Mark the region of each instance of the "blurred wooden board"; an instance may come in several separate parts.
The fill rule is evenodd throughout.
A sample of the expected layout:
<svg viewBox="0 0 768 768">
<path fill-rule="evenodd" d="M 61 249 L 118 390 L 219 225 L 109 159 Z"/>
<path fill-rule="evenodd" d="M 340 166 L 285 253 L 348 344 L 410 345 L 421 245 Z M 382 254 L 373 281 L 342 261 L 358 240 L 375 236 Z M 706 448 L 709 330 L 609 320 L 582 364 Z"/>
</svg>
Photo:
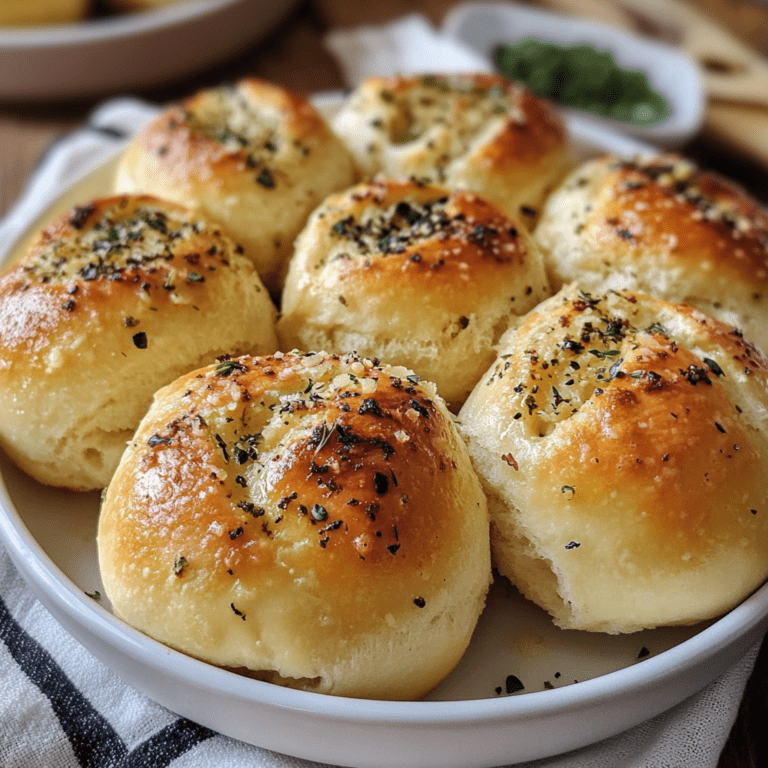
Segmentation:
<svg viewBox="0 0 768 768">
<path fill-rule="evenodd" d="M 703 131 L 716 141 L 730 146 L 735 150 L 759 163 L 768 170 L 768 109 L 755 106 L 713 102 L 708 105 Z"/>
<path fill-rule="evenodd" d="M 650 35 L 680 46 L 700 65 L 710 101 L 701 135 L 706 140 L 713 139 L 768 169 L 768 61 L 762 53 L 752 46 L 764 42 L 763 32 L 768 28 L 768 5 L 740 2 L 731 11 L 740 10 L 739 18 L 748 17 L 755 33 L 745 40 L 731 26 L 725 27 L 722 4 L 707 3 L 706 7 L 712 14 L 705 13 L 699 4 L 681 0 L 559 0 L 540 0 L 539 4 L 561 12 L 590 17 L 637 33 Z"/>
</svg>

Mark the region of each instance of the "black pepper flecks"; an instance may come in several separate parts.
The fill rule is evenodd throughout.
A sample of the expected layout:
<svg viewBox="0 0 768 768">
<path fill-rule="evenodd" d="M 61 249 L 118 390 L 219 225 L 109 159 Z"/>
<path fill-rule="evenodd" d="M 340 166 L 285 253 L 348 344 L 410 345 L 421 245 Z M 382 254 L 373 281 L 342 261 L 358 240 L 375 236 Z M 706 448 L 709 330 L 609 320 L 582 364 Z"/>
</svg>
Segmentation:
<svg viewBox="0 0 768 768">
<path fill-rule="evenodd" d="M 137 348 L 142 350 L 147 349 L 148 343 L 147 334 L 144 331 L 138 332 L 132 336 L 133 343 Z"/>
</svg>

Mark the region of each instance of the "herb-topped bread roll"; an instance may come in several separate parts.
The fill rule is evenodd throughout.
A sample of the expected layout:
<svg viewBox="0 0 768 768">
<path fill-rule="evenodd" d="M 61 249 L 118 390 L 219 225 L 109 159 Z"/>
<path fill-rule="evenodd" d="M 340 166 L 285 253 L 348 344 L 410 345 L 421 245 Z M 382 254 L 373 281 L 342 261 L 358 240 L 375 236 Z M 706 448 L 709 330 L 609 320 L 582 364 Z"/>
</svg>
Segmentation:
<svg viewBox="0 0 768 768">
<path fill-rule="evenodd" d="M 59 24 L 78 21 L 85 17 L 90 5 L 90 0 L 36 0 L 32 2 L 28 0 L 3 0 L 0 4 L 0 27 L 8 27 Z"/>
<path fill-rule="evenodd" d="M 639 157 L 631 161 L 607 157 L 591 160 L 572 173 L 562 186 L 551 195 L 535 232 L 555 288 L 577 280 L 583 289 L 597 292 L 625 288 L 650 293 L 666 300 L 691 304 L 722 321 L 742 329 L 747 337 L 763 349 L 768 350 L 768 212 L 735 185 L 675 155 Z"/>
<path fill-rule="evenodd" d="M 97 200 L 60 216 L 41 232 L 20 260 L 0 277 L 0 446 L 28 473 L 43 483 L 80 490 L 106 487 L 125 447 L 158 388 L 220 353 L 272 352 L 278 347 L 274 330 L 275 309 L 250 260 L 215 226 L 180 206 L 148 197 L 122 196 Z"/>
<path fill-rule="evenodd" d="M 410 178 L 475 191 L 514 217 L 521 217 L 527 226 L 533 223 L 548 191 L 560 181 L 571 165 L 571 156 L 564 124 L 555 109 L 547 102 L 520 85 L 494 74 L 457 74 L 367 79 L 352 93 L 333 122 L 335 130 L 349 146 L 363 175 Z"/>
<path fill-rule="evenodd" d="M 222 358 L 218 363 L 185 376 L 158 392 L 106 493 L 99 524 L 98 549 L 103 583 L 116 615 L 157 640 L 213 664 L 247 672 L 268 681 L 324 693 L 365 698 L 408 699 L 424 695 L 448 674 L 463 654 L 482 609 L 491 576 L 486 501 L 462 440 L 432 384 L 420 383 L 405 369 L 380 366 L 354 355 L 278 353 L 270 357 Z"/>
<path fill-rule="evenodd" d="M 263 281 L 272 292 L 280 291 L 285 264 L 291 253 L 293 242 L 312 210 L 330 193 L 348 186 L 354 181 L 351 156 L 309 101 L 278 86 L 249 77 L 233 85 L 202 90 L 181 104 L 170 107 L 154 120 L 132 141 L 117 170 L 116 187 L 121 192 L 146 192 L 199 209 L 223 225 L 254 262 Z"/>
<path fill-rule="evenodd" d="M 494 563 L 524 594 L 550 612 L 560 627 L 617 633 L 664 625 L 693 623 L 717 616 L 739 603 L 768 576 L 768 424 L 768 364 L 765 357 L 736 331 L 690 307 L 628 292 L 590 295 L 570 286 L 535 309 L 516 331 L 510 331 L 499 343 L 499 358 L 471 394 L 459 416 L 469 438 L 471 456 L 488 492 Z"/>
<path fill-rule="evenodd" d="M 509 325 L 549 294 L 541 257 L 524 229 L 496 208 L 473 194 L 406 181 L 378 180 L 330 197 L 316 210 L 298 240 L 286 281 L 278 330 L 282 348 L 323 349 L 331 351 L 356 350 L 362 354 L 406 366 L 437 385 L 438 392 L 453 407 L 459 406 L 495 357 L 493 346 Z"/>
</svg>

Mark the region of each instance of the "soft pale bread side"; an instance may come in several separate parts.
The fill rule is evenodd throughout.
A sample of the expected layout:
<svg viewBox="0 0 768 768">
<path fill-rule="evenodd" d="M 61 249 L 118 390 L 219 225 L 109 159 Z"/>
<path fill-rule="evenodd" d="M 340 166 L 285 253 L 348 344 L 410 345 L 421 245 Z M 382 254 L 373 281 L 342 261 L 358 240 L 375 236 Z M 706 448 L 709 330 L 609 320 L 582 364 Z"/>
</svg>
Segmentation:
<svg viewBox="0 0 768 768">
<path fill-rule="evenodd" d="M 408 370 L 377 365 L 353 355 L 277 354 L 272 357 L 227 359 L 187 375 L 158 392 L 107 491 L 101 512 L 98 537 L 99 559 L 105 590 L 118 616 L 163 643 L 214 664 L 243 671 L 269 681 L 323 693 L 367 698 L 406 699 L 422 696 L 449 673 L 464 652 L 481 611 L 490 579 L 490 553 L 486 502 L 461 438 L 432 385 L 415 383 Z"/>
<path fill-rule="evenodd" d="M 155 390 L 220 353 L 273 352 L 277 347 L 274 325 L 276 311 L 254 268 L 219 228 L 180 206 L 148 197 L 125 196 L 99 199 L 62 215 L 42 231 L 22 258 L 0 277 L 0 446 L 29 474 L 44 483 L 83 491 L 106 486 L 132 433 L 149 406 Z"/>
<path fill-rule="evenodd" d="M 494 562 L 528 597 L 546 608 L 561 627 L 610 632 L 628 632 L 661 625 L 692 623 L 716 617 L 738 604 L 768 577 L 768 424 L 768 365 L 764 356 L 738 332 L 693 309 L 630 292 L 590 296 L 571 285 L 533 311 L 518 330 L 501 339 L 498 359 L 470 396 L 460 415 L 474 462 L 489 495 Z"/>
</svg>

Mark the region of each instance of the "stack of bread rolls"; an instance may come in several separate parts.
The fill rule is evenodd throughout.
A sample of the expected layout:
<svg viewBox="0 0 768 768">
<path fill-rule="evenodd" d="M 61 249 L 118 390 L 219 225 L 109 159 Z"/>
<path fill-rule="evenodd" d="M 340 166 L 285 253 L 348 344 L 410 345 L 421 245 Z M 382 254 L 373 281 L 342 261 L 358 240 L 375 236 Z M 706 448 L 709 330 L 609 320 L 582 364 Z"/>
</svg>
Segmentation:
<svg viewBox="0 0 768 768">
<path fill-rule="evenodd" d="M 768 577 L 768 495 L 761 480 L 768 468 L 768 369 L 763 295 L 768 265 L 768 220 L 762 207 L 734 186 L 675 156 L 589 159 L 581 165 L 557 110 L 522 87 L 492 74 L 369 79 L 347 97 L 330 123 L 304 98 L 255 79 L 204 91 L 166 110 L 132 141 L 118 165 L 114 197 L 85 203 L 47 228 L 26 256 L 0 278 L 2 447 L 41 482 L 79 489 L 106 487 L 97 540 L 104 585 L 116 614 L 148 634 L 193 656 L 277 683 L 332 694 L 386 698 L 418 698 L 444 678 L 462 656 L 482 609 L 493 566 L 564 627 L 615 633 L 714 618 L 742 600 Z"/>
</svg>

